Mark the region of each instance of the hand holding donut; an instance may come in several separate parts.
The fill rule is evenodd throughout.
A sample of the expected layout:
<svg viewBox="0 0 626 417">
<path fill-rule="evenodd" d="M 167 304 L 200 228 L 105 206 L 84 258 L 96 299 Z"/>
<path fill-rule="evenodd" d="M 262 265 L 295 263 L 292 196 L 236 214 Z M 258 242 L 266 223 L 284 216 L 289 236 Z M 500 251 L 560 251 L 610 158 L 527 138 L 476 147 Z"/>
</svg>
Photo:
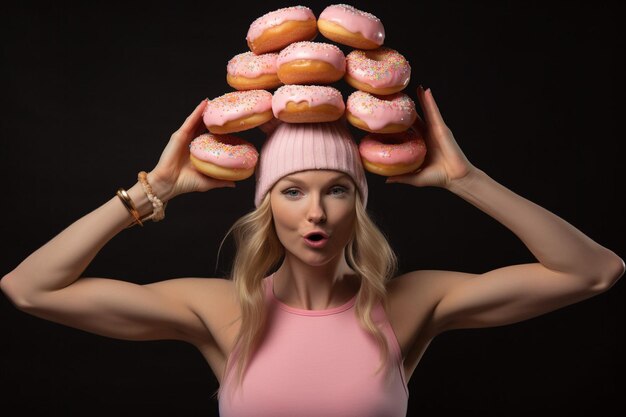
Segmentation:
<svg viewBox="0 0 626 417">
<path fill-rule="evenodd" d="M 160 158 L 154 169 L 148 174 L 150 183 L 155 193 L 165 202 L 178 195 L 198 191 L 206 191 L 214 188 L 229 187 L 235 187 L 234 182 L 215 179 L 202 174 L 193 167 L 190 161 L 189 143 L 206 130 L 202 116 L 207 103 L 204 99 L 187 118 L 178 130 L 173 133 Z"/>
<path fill-rule="evenodd" d="M 458 145 L 451 131 L 444 121 L 430 89 L 425 91 L 420 85 L 417 92 L 418 99 L 424 115 L 424 121 L 418 116 L 414 126 L 424 137 L 428 150 L 426 160 L 421 169 L 414 173 L 389 177 L 386 183 L 404 183 L 420 187 L 433 186 L 448 188 L 454 181 L 464 178 L 475 168 L 466 157 Z"/>
</svg>

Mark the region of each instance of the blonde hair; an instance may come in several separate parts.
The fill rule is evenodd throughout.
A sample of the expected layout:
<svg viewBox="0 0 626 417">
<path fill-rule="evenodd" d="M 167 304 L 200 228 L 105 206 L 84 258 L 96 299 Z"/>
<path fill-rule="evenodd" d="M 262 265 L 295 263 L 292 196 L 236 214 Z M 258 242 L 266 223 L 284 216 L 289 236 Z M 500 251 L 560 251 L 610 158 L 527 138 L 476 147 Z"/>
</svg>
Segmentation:
<svg viewBox="0 0 626 417">
<path fill-rule="evenodd" d="M 222 386 L 229 372 L 236 366 L 236 383 L 240 385 L 252 355 L 261 342 L 266 324 L 265 297 L 263 278 L 279 265 L 284 257 L 285 252 L 274 228 L 269 193 L 267 193 L 258 208 L 245 215 L 235 222 L 226 235 L 233 234 L 237 249 L 231 274 L 241 308 L 241 326 L 234 345 L 233 353 L 227 362 Z M 378 372 L 386 366 L 390 348 L 385 337 L 372 319 L 371 314 L 376 303 L 380 301 L 386 307 L 386 283 L 397 270 L 397 258 L 386 238 L 369 216 L 357 192 L 355 208 L 356 218 L 353 235 L 346 248 L 345 254 L 347 263 L 362 278 L 357 296 L 355 312 L 362 327 L 371 334 L 379 345 L 381 353 L 381 365 Z"/>
</svg>

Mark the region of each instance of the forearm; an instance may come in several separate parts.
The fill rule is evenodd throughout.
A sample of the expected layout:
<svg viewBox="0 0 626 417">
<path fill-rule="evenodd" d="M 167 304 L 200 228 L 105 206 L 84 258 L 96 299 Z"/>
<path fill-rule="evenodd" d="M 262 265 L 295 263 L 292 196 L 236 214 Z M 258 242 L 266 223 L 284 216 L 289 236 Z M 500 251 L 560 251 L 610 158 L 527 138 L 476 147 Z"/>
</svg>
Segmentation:
<svg viewBox="0 0 626 417">
<path fill-rule="evenodd" d="M 1 281 L 3 291 L 17 302 L 22 302 L 27 299 L 43 292 L 54 291 L 65 287 L 76 281 L 103 246 L 135 220 L 117 196 L 113 196 L 109 201 L 75 222 L 29 256 Z M 141 216 L 148 214 L 152 211 L 152 206 L 142 189 L 141 185 L 137 182 L 128 192 Z"/>
<path fill-rule="evenodd" d="M 511 191 L 491 178 L 483 171 L 475 169 L 465 178 L 450 185 L 450 190 L 498 221 L 519 237 L 542 265 L 552 270 L 568 273 L 587 278 L 594 281 L 608 282 L 617 279 L 623 272 L 623 261 L 611 251 L 598 244 L 566 221 L 547 210 Z"/>
</svg>

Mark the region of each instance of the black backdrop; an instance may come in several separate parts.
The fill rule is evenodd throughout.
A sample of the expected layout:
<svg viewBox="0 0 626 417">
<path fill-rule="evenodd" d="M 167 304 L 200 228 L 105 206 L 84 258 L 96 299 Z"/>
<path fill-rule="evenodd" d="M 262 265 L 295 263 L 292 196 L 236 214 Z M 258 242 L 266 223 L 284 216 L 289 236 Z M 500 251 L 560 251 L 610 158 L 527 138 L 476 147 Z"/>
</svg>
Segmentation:
<svg viewBox="0 0 626 417">
<path fill-rule="evenodd" d="M 119 186 L 131 187 L 138 171 L 152 168 L 170 135 L 201 99 L 226 94 L 225 67 L 229 58 L 246 50 L 245 36 L 250 22 L 266 12 L 295 3 L 268 1 L 248 7 L 231 2 L 103 3 L 99 4 L 60 2 L 47 6 L 24 3 L 2 6 L 3 58 L 1 173 L 3 180 L 1 273 L 5 273 L 66 226 L 112 197 Z M 407 91 L 414 99 L 417 84 L 431 88 L 447 121 L 470 160 L 506 186 L 563 217 L 602 244 L 625 256 L 622 105 L 624 64 L 623 18 L 616 4 L 600 2 L 459 1 L 401 2 L 390 0 L 352 3 L 379 16 L 387 28 L 386 44 L 404 54 L 412 65 L 412 78 Z M 614 415 L 624 413 L 624 285 L 621 281 L 609 292 L 531 320 L 505 327 L 447 332 L 434 340 L 411 380 L 410 415 L 435 416 L 458 412 L 466 416 L 561 415 Z M 22 314 L 0 297 L 0 372 L 2 407 L 14 407 L 11 415 L 50 414 L 64 415 L 217 415 L 217 402 L 210 396 L 218 385 L 209 368 L 194 348 L 174 341 L 134 342 L 111 340 Z M 401 271 L 432 267 L 480 272 L 509 264 L 533 261 L 529 251 L 506 229 L 465 202 L 443 190 L 384 184 L 384 178 L 368 174 L 371 213 L 399 253 Z M 236 188 L 183 196 L 169 204 L 166 221 L 124 231 L 105 247 L 85 273 L 143 283 L 179 276 L 221 276 L 228 270 L 233 244 L 227 241 L 218 260 L 218 243 L 234 220 L 251 209 L 254 184 L 252 179 L 240 182 Z M 258 129 L 242 135 L 260 147 L 262 140 Z M 329 3 L 308 2 L 317 16 Z M 336 83 L 346 97 L 352 90 L 345 83 Z"/>
</svg>

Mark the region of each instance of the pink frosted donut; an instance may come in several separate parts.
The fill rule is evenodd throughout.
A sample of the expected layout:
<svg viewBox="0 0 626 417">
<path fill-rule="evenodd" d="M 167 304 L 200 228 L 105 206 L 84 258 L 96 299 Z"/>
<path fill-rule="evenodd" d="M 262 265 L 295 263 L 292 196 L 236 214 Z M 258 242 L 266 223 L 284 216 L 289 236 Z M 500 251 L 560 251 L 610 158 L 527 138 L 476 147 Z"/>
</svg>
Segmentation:
<svg viewBox="0 0 626 417">
<path fill-rule="evenodd" d="M 385 31 L 382 22 L 374 15 L 360 10 L 345 4 L 335 4 L 325 8 L 320 15 L 317 22 L 320 33 L 329 39 L 333 41 L 360 49 L 373 49 L 377 48 L 383 44 L 385 36 Z"/>
<path fill-rule="evenodd" d="M 282 121 L 292 123 L 309 123 L 334 121 L 340 118 L 343 114 L 345 110 L 345 104 L 340 91 L 333 87 L 327 86 L 305 85 L 290 85 L 280 86 L 274 93 L 272 100 L 272 108 L 274 116 Z"/>
<path fill-rule="evenodd" d="M 294 42 L 314 39 L 317 35 L 317 21 L 315 16 L 310 8 L 303 6 L 296 6 L 283 8 L 267 13 L 253 21 L 249 28 L 246 38 L 250 50 L 256 54 L 278 51 L 290 44 Z"/>
<path fill-rule="evenodd" d="M 398 133 L 406 130 L 411 127 L 417 117 L 415 104 L 409 96 L 403 93 L 397 93 L 385 96 L 375 96 L 369 93 L 362 91 L 355 91 L 348 98 L 346 102 L 346 116 L 348 121 L 356 127 L 370 132 L 379 133 Z"/>
<path fill-rule="evenodd" d="M 253 173 L 258 160 L 258 153 L 254 145 L 236 136 L 230 135 L 214 135 L 209 133 L 205 133 L 194 139 L 190 144 L 190 159 L 195 168 L 204 174 L 219 179 L 237 181 L 250 177 Z"/>
<path fill-rule="evenodd" d="M 274 89 L 282 84 L 277 75 L 277 53 L 269 53 L 257 55 L 252 52 L 248 51 L 235 56 L 228 61 L 227 68 L 227 83 L 232 87 L 238 90 L 269 89 Z"/>
<path fill-rule="evenodd" d="M 272 119 L 272 94 L 264 90 L 248 90 L 246 91 L 236 91 L 227 93 L 208 102 L 203 114 L 203 120 L 206 127 L 211 133 L 222 134 L 237 132 L 250 129 L 260 125 Z"/>
<path fill-rule="evenodd" d="M 422 165 L 426 154 L 426 144 L 420 135 L 413 129 L 409 129 L 403 132 L 394 134 L 384 134 L 372 133 L 364 137 L 359 144 L 359 150 L 364 168 L 370 172 L 384 176 L 390 176 L 399 175 L 415 171 Z"/>
<path fill-rule="evenodd" d="M 378 95 L 389 95 L 401 91 L 407 86 L 410 79 L 411 72 L 411 68 L 404 56 L 395 50 L 386 47 L 382 47 L 371 51 L 355 50 L 349 53 L 346 57 L 346 74 L 344 78 L 348 84 L 359 90 L 366 91 Z"/>
<path fill-rule="evenodd" d="M 278 54 L 277 63 L 278 70 L 277 71 L 279 80 L 285 84 L 327 84 L 340 80 L 345 74 L 346 65 L 344 53 L 335 45 L 327 43 L 304 41 L 293 43 L 285 48 Z"/>
</svg>

